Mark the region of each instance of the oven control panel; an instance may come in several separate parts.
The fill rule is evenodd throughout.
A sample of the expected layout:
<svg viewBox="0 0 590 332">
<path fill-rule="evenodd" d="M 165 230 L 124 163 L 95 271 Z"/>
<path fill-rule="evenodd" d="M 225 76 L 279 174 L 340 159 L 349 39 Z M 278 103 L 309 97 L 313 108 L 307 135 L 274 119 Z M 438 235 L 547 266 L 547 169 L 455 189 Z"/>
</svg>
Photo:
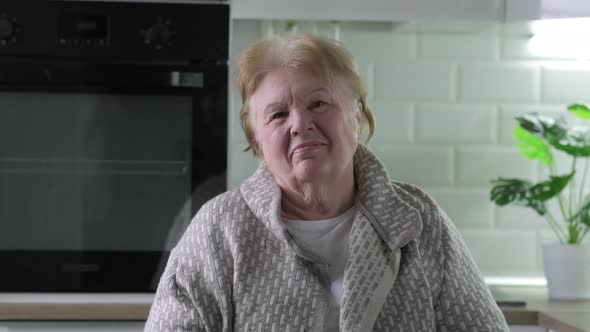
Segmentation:
<svg viewBox="0 0 590 332">
<path fill-rule="evenodd" d="M 17 39 L 17 34 L 21 33 L 21 30 L 17 23 L 15 18 L 12 18 L 6 15 L 7 14 L 0 13 L 0 46 L 5 46 L 12 43 L 15 43 Z"/>
<path fill-rule="evenodd" d="M 172 46 L 174 37 L 176 34 L 172 21 L 168 19 L 164 19 L 161 17 L 157 17 L 156 22 L 152 25 L 145 29 L 140 31 L 141 35 L 144 39 L 145 44 L 153 46 L 155 49 L 159 49 Z"/>
<path fill-rule="evenodd" d="M 96 57 L 137 58 L 170 60 L 189 59 L 207 61 L 227 61 L 229 44 L 229 3 L 221 0 L 205 0 L 198 3 L 166 3 L 127 1 L 90 1 L 0 0 L 0 55 L 55 57 Z"/>
<path fill-rule="evenodd" d="M 58 42 L 62 45 L 78 45 L 107 46 L 109 41 L 108 37 L 109 33 L 108 17 L 103 15 L 82 15 L 78 16 L 72 15 L 67 15 L 58 17 Z"/>
</svg>

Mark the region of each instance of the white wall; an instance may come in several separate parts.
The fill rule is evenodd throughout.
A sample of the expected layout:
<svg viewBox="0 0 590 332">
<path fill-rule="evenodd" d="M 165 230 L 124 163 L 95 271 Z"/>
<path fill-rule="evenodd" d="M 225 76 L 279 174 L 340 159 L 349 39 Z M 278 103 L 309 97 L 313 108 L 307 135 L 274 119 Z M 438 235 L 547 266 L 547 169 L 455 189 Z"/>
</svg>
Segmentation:
<svg viewBox="0 0 590 332">
<path fill-rule="evenodd" d="M 376 133 L 370 145 L 386 165 L 392 178 L 421 186 L 435 197 L 460 229 L 480 268 L 489 276 L 542 276 L 540 244 L 555 239 L 544 220 L 524 208 L 497 208 L 489 200 L 490 180 L 499 176 L 522 177 L 539 180 L 546 174 L 539 164 L 522 158 L 513 144 L 514 115 L 531 111 L 545 112 L 549 114 L 562 113 L 568 103 L 590 101 L 590 67 L 582 67 L 566 55 L 558 59 L 550 59 L 528 50 L 529 36 L 507 33 L 499 23 L 433 23 L 425 24 L 300 22 L 296 29 L 340 39 L 354 55 L 369 93 L 369 104 L 376 118 Z M 257 163 L 249 152 L 240 152 L 246 145 L 239 123 L 240 98 L 234 86 L 231 92 L 230 119 L 229 186 L 236 186 L 253 172 Z M 231 46 L 232 64 L 241 49 L 253 38 L 283 31 L 286 22 L 234 21 Z"/>
</svg>

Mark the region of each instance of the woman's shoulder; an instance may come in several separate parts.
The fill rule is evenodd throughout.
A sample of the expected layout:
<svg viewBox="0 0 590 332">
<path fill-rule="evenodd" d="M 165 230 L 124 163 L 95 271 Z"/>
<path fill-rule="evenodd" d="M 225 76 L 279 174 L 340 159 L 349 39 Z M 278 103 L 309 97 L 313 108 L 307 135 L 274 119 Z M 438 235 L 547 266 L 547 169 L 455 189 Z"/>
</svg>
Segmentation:
<svg viewBox="0 0 590 332">
<path fill-rule="evenodd" d="M 233 206 L 242 204 L 245 202 L 240 192 L 239 188 L 233 188 L 215 196 L 206 202 L 200 209 L 212 209 L 218 206 L 223 205 Z"/>
<path fill-rule="evenodd" d="M 222 222 L 226 223 L 242 219 L 237 217 L 240 215 L 246 214 L 248 209 L 246 202 L 243 197 L 238 188 L 234 188 L 229 190 L 214 197 L 201 206 L 194 218 L 193 223 L 198 222 L 204 225 L 211 226 Z"/>
<path fill-rule="evenodd" d="M 438 204 L 431 195 L 421 188 L 415 185 L 403 182 L 391 181 L 391 183 L 396 193 L 400 198 L 403 201 L 409 204 L 420 211 L 420 213 L 430 213 L 434 211 L 439 211 L 440 209 Z"/>
<path fill-rule="evenodd" d="M 441 207 L 430 194 L 418 186 L 406 183 L 392 181 L 392 186 L 402 201 L 416 209 L 419 213 L 422 224 L 422 230 L 419 238 L 428 238 L 428 241 L 421 244 L 425 245 L 433 245 L 437 246 L 436 242 L 440 242 L 444 232 L 453 223 Z"/>
<path fill-rule="evenodd" d="M 202 205 L 191 221 L 183 235 L 178 243 L 178 247 L 196 247 L 200 250 L 208 249 L 212 249 L 208 251 L 215 251 L 211 247 L 219 246 L 223 247 L 223 243 L 231 239 L 235 239 L 236 232 L 240 232 L 240 229 L 244 227 L 240 225 L 248 216 L 249 211 L 243 198 L 238 189 L 231 189 L 212 198 Z"/>
</svg>

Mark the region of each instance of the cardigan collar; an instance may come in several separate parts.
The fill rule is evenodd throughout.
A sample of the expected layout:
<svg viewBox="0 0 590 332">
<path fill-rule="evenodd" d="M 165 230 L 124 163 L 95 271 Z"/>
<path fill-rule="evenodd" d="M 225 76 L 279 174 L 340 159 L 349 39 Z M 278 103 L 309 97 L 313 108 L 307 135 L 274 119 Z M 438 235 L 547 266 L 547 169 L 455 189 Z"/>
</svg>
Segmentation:
<svg viewBox="0 0 590 332">
<path fill-rule="evenodd" d="M 422 229 L 422 223 L 418 210 L 401 199 L 388 176 L 384 167 L 377 157 L 364 146 L 359 145 L 353 158 L 355 182 L 357 187 L 356 198 L 356 204 L 358 211 L 366 216 L 384 242 L 393 250 L 404 246 L 419 235 Z M 265 164 L 261 163 L 255 173 L 240 186 L 240 191 L 246 202 L 257 219 L 262 221 L 275 236 L 293 246 L 293 242 L 281 221 L 281 191 L 274 177 Z"/>
</svg>

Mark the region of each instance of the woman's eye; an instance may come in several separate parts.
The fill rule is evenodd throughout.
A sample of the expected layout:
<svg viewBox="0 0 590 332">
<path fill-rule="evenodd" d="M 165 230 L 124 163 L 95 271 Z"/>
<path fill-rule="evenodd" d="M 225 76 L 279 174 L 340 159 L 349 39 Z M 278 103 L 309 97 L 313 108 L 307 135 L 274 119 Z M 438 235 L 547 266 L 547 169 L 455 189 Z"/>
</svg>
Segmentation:
<svg viewBox="0 0 590 332">
<path fill-rule="evenodd" d="M 284 117 L 287 115 L 287 112 L 281 111 L 283 112 L 276 112 L 272 113 L 269 119 L 271 121 Z"/>
<path fill-rule="evenodd" d="M 324 106 L 328 104 L 323 101 L 319 100 L 318 100 L 311 103 L 308 108 L 310 110 L 315 110 L 319 108 L 320 109 Z"/>
</svg>

